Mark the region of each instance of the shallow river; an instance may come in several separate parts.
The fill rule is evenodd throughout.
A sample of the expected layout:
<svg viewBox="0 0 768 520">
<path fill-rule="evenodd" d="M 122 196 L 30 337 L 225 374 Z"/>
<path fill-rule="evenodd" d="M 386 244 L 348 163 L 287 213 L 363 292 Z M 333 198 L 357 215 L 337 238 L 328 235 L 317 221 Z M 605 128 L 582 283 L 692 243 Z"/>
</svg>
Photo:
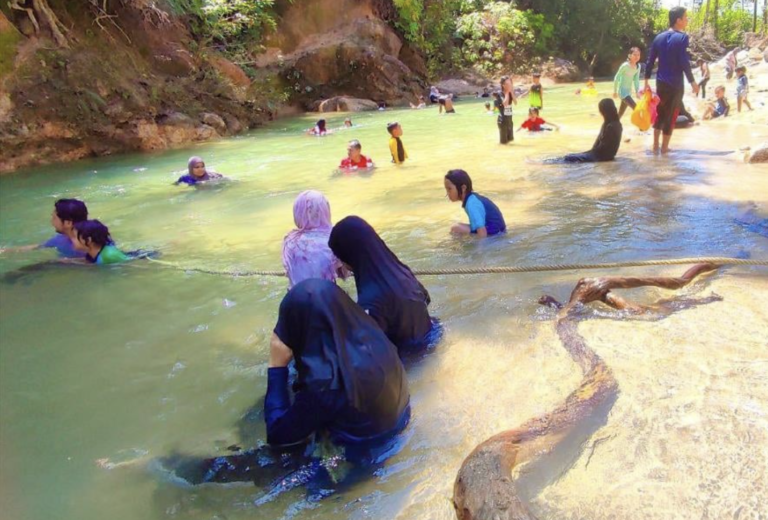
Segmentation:
<svg viewBox="0 0 768 520">
<path fill-rule="evenodd" d="M 0 282 L 0 509 L 4 520 L 265 519 L 452 519 L 452 482 L 463 458 L 483 439 L 551 409 L 580 383 L 580 373 L 555 336 L 551 313 L 535 304 L 543 291 L 564 299 L 582 273 L 569 272 L 500 276 L 423 277 L 447 334 L 433 353 L 409 368 L 413 413 L 401 450 L 370 478 L 321 501 L 310 501 L 300 488 L 262 504 L 263 490 L 247 485 L 182 488 L 139 469 L 99 469 L 96 459 L 124 460 L 172 453 L 213 454 L 266 437 L 260 417 L 244 432 L 238 420 L 265 392 L 269 337 L 286 280 L 205 275 L 141 261 L 111 268 L 48 268 Z M 74 196 L 87 201 L 92 215 L 107 223 L 122 249 L 155 249 L 178 266 L 227 271 L 281 268 L 281 241 L 292 226 L 292 200 L 301 190 L 315 187 L 329 196 L 335 221 L 349 214 L 360 214 L 376 227 L 393 250 L 414 269 L 610 261 L 706 255 L 768 257 L 768 239 L 735 223 L 749 200 L 768 213 L 768 169 L 694 151 L 728 150 L 766 140 L 768 127 L 724 123 L 678 131 L 672 145 L 681 151 L 667 160 L 646 155 L 649 139 L 625 121 L 625 138 L 618 161 L 601 165 L 545 166 L 536 162 L 545 155 L 589 149 L 600 125 L 596 97 L 574 97 L 572 85 L 548 89 L 546 117 L 563 126 L 562 131 L 517 137 L 514 146 L 498 146 L 495 121 L 476 100 L 457 103 L 457 115 L 438 116 L 436 109 L 355 114 L 355 127 L 321 139 L 301 135 L 313 118 L 285 119 L 243 136 L 178 151 L 118 157 L 36 169 L 0 178 L 0 248 L 41 242 L 53 234 L 48 220 L 55 199 Z M 614 370 L 621 392 L 604 423 L 583 445 L 564 455 L 564 472 L 530 479 L 532 508 L 543 519 L 766 519 L 768 490 L 768 274 L 765 268 L 731 268 L 699 280 L 678 294 L 700 298 L 717 292 L 724 301 L 689 309 L 657 322 L 619 320 L 613 312 L 595 313 L 579 327 L 587 342 Z M 482 243 L 452 238 L 447 231 L 454 221 L 467 220 L 460 206 L 445 199 L 442 177 L 451 168 L 467 169 L 478 192 L 491 196 L 506 216 L 509 234 Z M 170 186 L 194 153 L 234 182 L 203 190 Z M 353 137 L 379 165 L 372 177 L 331 175 Z M 401 169 L 389 164 L 386 122 L 400 120 L 410 160 Z M 51 251 L 0 254 L 0 275 L 52 257 Z M 679 274 L 686 267 L 612 270 L 601 274 Z M 628 295 L 642 302 L 673 295 L 658 289 Z M 528 103 L 523 99 L 514 121 L 517 128 Z M 329 126 L 340 127 L 344 116 L 330 116 Z"/>
</svg>

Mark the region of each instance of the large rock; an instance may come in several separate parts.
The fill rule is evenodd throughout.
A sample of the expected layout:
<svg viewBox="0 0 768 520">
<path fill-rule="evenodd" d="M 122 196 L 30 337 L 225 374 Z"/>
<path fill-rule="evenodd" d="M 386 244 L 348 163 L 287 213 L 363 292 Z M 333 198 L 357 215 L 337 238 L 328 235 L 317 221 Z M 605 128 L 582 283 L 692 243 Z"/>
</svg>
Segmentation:
<svg viewBox="0 0 768 520">
<path fill-rule="evenodd" d="M 315 110 L 319 112 L 356 112 L 377 110 L 378 105 L 374 100 L 354 98 L 343 96 L 338 96 L 330 99 L 324 100 L 317 103 Z"/>
<path fill-rule="evenodd" d="M 578 68 L 575 64 L 567 60 L 559 58 L 550 58 L 541 68 L 541 73 L 543 77 L 551 79 L 556 82 L 574 82 L 579 80 L 581 76 L 580 70 Z"/>
<path fill-rule="evenodd" d="M 764 163 L 768 163 L 768 142 L 764 142 L 756 148 L 750 152 L 746 160 L 751 164 Z"/>
<path fill-rule="evenodd" d="M 227 124 L 222 117 L 214 113 L 203 113 L 200 115 L 200 119 L 204 124 L 214 128 L 219 134 L 225 134 L 228 128 Z"/>
<path fill-rule="evenodd" d="M 215 69 L 224 77 L 230 81 L 234 85 L 238 87 L 247 88 L 251 85 L 251 81 L 242 68 L 222 56 L 211 56 L 208 60 L 211 65 Z"/>
</svg>

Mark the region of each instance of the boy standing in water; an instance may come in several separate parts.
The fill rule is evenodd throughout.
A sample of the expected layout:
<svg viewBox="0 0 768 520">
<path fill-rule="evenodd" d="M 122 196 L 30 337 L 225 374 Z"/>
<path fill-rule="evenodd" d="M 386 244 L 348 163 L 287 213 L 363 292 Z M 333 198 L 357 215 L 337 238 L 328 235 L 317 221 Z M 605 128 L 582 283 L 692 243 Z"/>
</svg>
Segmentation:
<svg viewBox="0 0 768 520">
<path fill-rule="evenodd" d="M 540 111 L 543 109 L 543 87 L 540 82 L 541 74 L 537 72 L 534 72 L 532 78 L 533 83 L 530 88 L 529 93 L 529 98 L 530 108 L 534 108 Z"/>
<path fill-rule="evenodd" d="M 688 56 L 689 37 L 684 31 L 688 24 L 687 11 L 684 7 L 674 7 L 669 12 L 669 30 L 657 35 L 652 44 L 648 58 L 645 74 L 645 88 L 649 89 L 651 76 L 657 60 L 659 64 L 657 75 L 657 92 L 660 98 L 660 102 L 657 109 L 658 116 L 654 126 L 654 136 L 653 153 L 665 154 L 669 152 L 669 146 L 675 122 L 678 116 L 685 89 L 684 76 L 692 86 L 694 95 L 698 95 L 699 87 L 694 78 Z M 663 133 L 663 139 L 660 146 L 659 140 Z"/>
<path fill-rule="evenodd" d="M 387 125 L 387 129 L 391 137 L 389 143 L 390 150 L 392 155 L 392 161 L 397 165 L 404 163 L 408 156 L 401 139 L 403 132 L 402 128 L 398 122 L 392 122 Z"/>
<path fill-rule="evenodd" d="M 632 47 L 629 52 L 627 61 L 621 65 L 616 74 L 614 81 L 614 91 L 613 95 L 614 99 L 621 99 L 621 103 L 618 114 L 620 120 L 628 107 L 631 107 L 634 111 L 636 104 L 632 96 L 633 90 L 636 96 L 639 90 L 639 79 L 640 71 L 638 65 L 642 53 L 638 47 Z"/>
<path fill-rule="evenodd" d="M 747 98 L 749 90 L 748 81 L 746 74 L 746 67 L 742 66 L 736 68 L 737 82 L 737 111 L 741 113 L 742 103 L 746 104 L 747 107 L 751 112 L 752 108 Z"/>
</svg>

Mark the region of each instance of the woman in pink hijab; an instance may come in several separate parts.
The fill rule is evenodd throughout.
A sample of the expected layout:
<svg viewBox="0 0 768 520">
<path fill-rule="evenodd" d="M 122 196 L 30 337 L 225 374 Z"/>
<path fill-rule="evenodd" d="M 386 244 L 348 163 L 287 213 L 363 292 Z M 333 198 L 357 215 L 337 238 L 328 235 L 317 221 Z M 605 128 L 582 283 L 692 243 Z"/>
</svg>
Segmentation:
<svg viewBox="0 0 768 520">
<path fill-rule="evenodd" d="M 330 206 L 324 195 L 318 191 L 308 190 L 299 194 L 295 200 L 293 210 L 295 223 L 298 228 L 288 233 L 284 240 L 283 251 L 283 262 L 289 281 L 289 289 L 304 280 L 312 278 L 317 278 L 333 281 L 340 275 L 344 277 L 341 263 L 333 254 L 328 245 L 329 238 L 332 227 L 330 213 Z"/>
</svg>

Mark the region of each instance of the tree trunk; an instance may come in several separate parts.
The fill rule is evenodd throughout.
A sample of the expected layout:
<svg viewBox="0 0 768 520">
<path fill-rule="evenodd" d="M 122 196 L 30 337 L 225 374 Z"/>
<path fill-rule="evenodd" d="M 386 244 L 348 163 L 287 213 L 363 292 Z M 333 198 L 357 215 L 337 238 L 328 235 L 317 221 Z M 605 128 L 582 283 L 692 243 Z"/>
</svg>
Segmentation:
<svg viewBox="0 0 768 520">
<path fill-rule="evenodd" d="M 764 35 L 768 33 L 768 0 L 765 0 L 763 8 L 763 29 L 762 31 Z"/>
<path fill-rule="evenodd" d="M 757 33 L 757 25 L 758 5 L 758 0 L 754 0 L 754 4 L 753 23 L 753 33 Z"/>
<path fill-rule="evenodd" d="M 705 28 L 708 24 L 709 22 L 710 4 L 710 0 L 706 0 L 705 15 L 703 24 Z"/>
<path fill-rule="evenodd" d="M 718 36 L 718 18 L 719 4 L 719 0 L 714 0 L 713 22 L 714 28 L 714 36 L 716 40 Z"/>
</svg>

